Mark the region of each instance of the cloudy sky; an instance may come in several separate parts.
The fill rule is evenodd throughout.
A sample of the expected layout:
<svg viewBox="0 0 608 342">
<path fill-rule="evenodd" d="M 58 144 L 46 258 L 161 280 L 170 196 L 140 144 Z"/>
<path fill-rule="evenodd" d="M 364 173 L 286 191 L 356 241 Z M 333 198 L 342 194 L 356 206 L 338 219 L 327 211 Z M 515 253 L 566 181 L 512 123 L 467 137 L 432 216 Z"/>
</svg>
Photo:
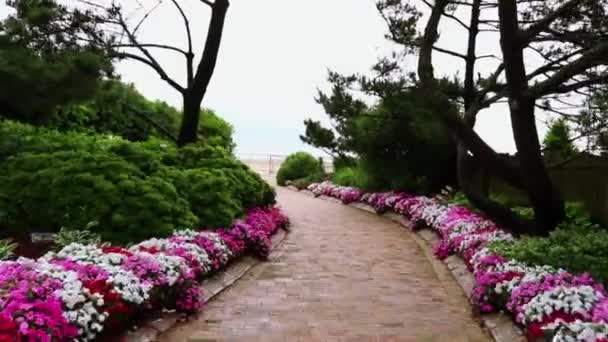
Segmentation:
<svg viewBox="0 0 608 342">
<path fill-rule="evenodd" d="M 202 106 L 211 108 L 234 125 L 238 153 L 286 154 L 299 150 L 318 152 L 303 144 L 298 137 L 304 130 L 303 119 L 310 118 L 326 121 L 323 109 L 314 100 L 317 89 L 327 89 L 327 68 L 343 73 L 365 72 L 378 58 L 395 48 L 383 38 L 387 27 L 375 10 L 375 0 L 232 0 L 228 15 L 217 68 Z M 185 47 L 186 42 L 182 22 L 169 1 L 165 1 L 146 22 L 140 31 L 140 42 L 162 42 Z M 149 68 L 136 62 L 122 62 L 118 69 L 124 80 L 131 82 L 147 97 L 162 100 L 181 108 L 180 95 L 167 85 Z M 476 129 L 489 144 L 500 152 L 512 152 L 514 148 L 508 113 L 503 106 L 499 105 L 486 110 L 480 117 Z M 205 39 L 210 9 L 197 0 L 180 0 L 192 21 L 195 45 L 199 56 Z M 441 28 L 441 47 L 462 51 L 466 43 L 466 36 L 456 23 L 446 21 Z M 185 76 L 184 62 L 181 56 L 163 52 L 155 54 L 171 75 L 183 83 Z M 438 53 L 435 57 L 437 76 L 462 73 L 463 65 L 453 58 Z M 500 53 L 497 38 L 482 36 L 478 53 Z M 481 72 L 493 70 L 495 62 L 490 60 L 479 67 Z M 153 3 L 157 0 L 140 0 L 144 4 Z M 410 68 L 415 69 L 414 60 Z"/>
<path fill-rule="evenodd" d="M 344 73 L 365 72 L 381 56 L 394 48 L 384 37 L 387 27 L 375 10 L 375 0 L 258 0 L 232 0 L 228 16 L 217 68 L 203 105 L 212 108 L 234 125 L 239 153 L 285 154 L 298 150 L 314 151 L 300 141 L 298 136 L 303 132 L 303 120 L 307 118 L 326 120 L 323 110 L 314 100 L 317 89 L 327 89 L 326 75 L 328 68 Z M 174 9 L 169 3 L 157 9 L 141 31 L 142 41 L 163 41 L 184 46 L 183 27 Z M 477 131 L 498 151 L 511 153 L 514 149 L 508 113 L 503 106 L 498 105 L 480 115 Z M 167 86 L 146 67 L 133 62 L 124 62 L 119 69 L 125 80 L 132 82 L 147 96 L 164 100 L 180 107 L 180 99 L 177 93 Z M 195 0 L 183 0 L 184 4 L 194 25 L 195 41 L 200 49 L 203 45 L 209 13 L 208 8 Z M 444 47 L 462 51 L 466 37 L 457 25 L 446 21 L 441 29 L 442 38 L 440 44 Z M 436 54 L 437 75 L 457 73 L 464 67 L 451 57 Z M 183 62 L 180 57 L 161 54 L 161 58 L 171 74 L 181 80 L 184 75 Z M 496 37 L 482 36 L 478 53 L 500 53 Z M 479 71 L 491 71 L 496 62 L 488 60 Z"/>
</svg>

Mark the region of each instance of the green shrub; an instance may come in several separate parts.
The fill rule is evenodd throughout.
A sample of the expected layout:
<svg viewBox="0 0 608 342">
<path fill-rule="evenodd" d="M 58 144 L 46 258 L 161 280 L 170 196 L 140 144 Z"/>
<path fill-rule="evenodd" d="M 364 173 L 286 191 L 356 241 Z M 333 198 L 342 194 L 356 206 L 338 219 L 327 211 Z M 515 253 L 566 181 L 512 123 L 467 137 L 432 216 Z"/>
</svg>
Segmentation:
<svg viewBox="0 0 608 342">
<path fill-rule="evenodd" d="M 318 160 L 311 155 L 305 152 L 297 152 L 287 157 L 281 166 L 277 174 L 277 183 L 283 187 L 287 181 L 291 181 L 320 173 L 321 166 Z"/>
<path fill-rule="evenodd" d="M 360 167 L 356 166 L 357 167 L 346 167 L 337 169 L 332 178 L 332 181 L 336 184 L 344 186 L 352 186 L 357 187 L 363 189 L 369 189 L 369 180 L 366 173 Z"/>
<path fill-rule="evenodd" d="M 494 252 L 532 265 L 549 265 L 558 268 L 562 268 L 574 273 L 588 272 L 598 280 L 608 284 L 608 232 L 594 227 L 577 227 L 563 226 L 550 233 L 549 237 L 524 237 L 516 241 L 495 243 L 490 247 Z"/>
<path fill-rule="evenodd" d="M 126 142 L 122 138 L 115 136 L 90 134 L 79 132 L 71 132 L 63 133 L 56 130 L 42 127 L 37 127 L 8 120 L 0 120 L 0 163 L 8 157 L 28 152 L 37 153 L 48 153 L 64 151 L 106 151 L 113 146 Z"/>
<path fill-rule="evenodd" d="M 588 272 L 597 279 L 608 284 L 608 231 L 593 223 L 588 213 L 581 203 L 566 203 L 566 219 L 556 230 L 552 231 L 548 237 L 523 237 L 515 241 L 494 243 L 489 247 L 496 253 L 533 265 L 548 265 L 558 268 L 562 268 L 574 273 L 581 273 Z M 528 216 L 532 215 L 531 209 L 523 208 Z"/>
<path fill-rule="evenodd" d="M 191 227 L 196 221 L 188 202 L 180 196 L 173 185 L 159 177 L 147 176 L 134 165 L 124 160 L 106 153 L 74 152 L 57 152 L 40 154 L 24 153 L 9 159 L 0 169 L 0 182 L 2 186 L 0 199 L 1 205 L 5 212 L 0 217 L 0 222 L 10 228 L 18 230 L 42 229 L 49 231 L 55 231 L 64 226 L 83 227 L 93 220 L 101 223 L 94 231 L 99 232 L 108 241 L 123 242 L 167 235 L 176 227 Z"/>
<path fill-rule="evenodd" d="M 166 131 L 174 138 L 178 135 L 182 112 L 162 101 L 151 101 L 146 98 L 131 84 L 127 84 L 117 80 L 105 80 L 98 88 L 94 98 L 87 102 L 64 106 L 54 113 L 44 125 L 48 127 L 53 127 L 63 131 L 73 131 L 115 134 L 131 141 L 144 141 L 152 137 L 168 139 Z M 199 130 L 200 139 L 207 145 L 220 146 L 231 152 L 234 147 L 232 126 L 211 110 L 206 109 L 201 111 Z M 157 126 L 163 127 L 164 131 L 160 129 Z"/>
<path fill-rule="evenodd" d="M 81 132 L 62 133 L 51 129 L 39 128 L 5 121 L 0 123 L 0 208 L 0 224 L 16 231 L 40 231 L 57 232 L 62 226 L 77 230 L 92 221 L 100 222 L 90 231 L 100 234 L 104 240 L 112 242 L 131 242 L 155 236 L 165 236 L 177 228 L 207 227 L 211 228 L 225 226 L 251 208 L 274 204 L 274 190 L 255 173 L 235 158 L 225 147 L 196 144 L 179 149 L 167 141 L 156 139 L 133 143 L 121 138 Z"/>
<path fill-rule="evenodd" d="M 343 186 L 356 186 L 355 172 L 354 168 L 350 167 L 342 167 L 344 168 L 337 169 L 334 174 L 332 178 L 332 180 L 335 184 Z"/>
<path fill-rule="evenodd" d="M 163 178 L 171 181 L 175 186 L 180 195 L 190 203 L 190 207 L 192 211 L 198 218 L 196 225 L 200 227 L 202 225 L 209 228 L 224 227 L 228 226 L 234 218 L 243 214 L 243 207 L 230 188 L 230 182 L 222 170 L 216 170 L 194 169 L 187 170 L 171 169 L 165 169 L 163 172 Z"/>
</svg>

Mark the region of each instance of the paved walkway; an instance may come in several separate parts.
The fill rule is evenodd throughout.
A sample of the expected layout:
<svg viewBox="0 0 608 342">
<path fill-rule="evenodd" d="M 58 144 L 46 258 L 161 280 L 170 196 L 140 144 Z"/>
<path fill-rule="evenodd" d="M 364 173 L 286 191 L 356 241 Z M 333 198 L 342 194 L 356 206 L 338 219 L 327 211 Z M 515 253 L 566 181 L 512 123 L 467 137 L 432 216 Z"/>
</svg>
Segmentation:
<svg viewBox="0 0 608 342">
<path fill-rule="evenodd" d="M 396 223 L 356 209 L 283 189 L 277 189 L 279 202 L 292 221 L 292 232 L 267 263 L 257 266 L 233 286 L 211 301 L 200 316 L 164 334 L 160 340 L 164 342 L 195 341 L 457 341 L 491 341 L 472 317 L 470 307 L 464 295 L 443 264 L 430 261 L 408 232 Z"/>
</svg>

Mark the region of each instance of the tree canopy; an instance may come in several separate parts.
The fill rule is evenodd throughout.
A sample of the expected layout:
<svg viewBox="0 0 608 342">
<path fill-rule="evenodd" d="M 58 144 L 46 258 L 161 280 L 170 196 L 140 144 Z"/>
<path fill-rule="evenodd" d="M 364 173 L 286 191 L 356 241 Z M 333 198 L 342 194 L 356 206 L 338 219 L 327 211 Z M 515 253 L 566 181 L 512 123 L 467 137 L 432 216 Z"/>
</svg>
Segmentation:
<svg viewBox="0 0 608 342">
<path fill-rule="evenodd" d="M 305 120 L 306 132 L 301 137 L 302 141 L 325 151 L 339 160 L 354 156 L 367 176 L 367 189 L 395 189 L 426 192 L 439 190 L 444 185 L 454 183 L 455 148 L 453 142 L 444 127 L 437 121 L 429 103 L 430 99 L 424 96 L 410 77 L 401 75 L 402 71 L 397 65 L 381 60 L 372 69 L 372 76 L 356 75 L 344 76 L 331 71 L 328 78 L 332 86 L 330 93 L 319 92 L 317 102 L 322 105 L 331 121 L 332 128 L 323 127 L 319 121 Z M 372 97 L 371 104 L 357 98 L 357 94 Z M 455 110 L 456 103 L 443 110 Z"/>
<path fill-rule="evenodd" d="M 544 162 L 536 124 L 536 110 L 560 112 L 562 106 L 569 106 L 575 113 L 580 110 L 594 86 L 605 83 L 608 79 L 606 68 L 608 64 L 608 2 L 603 0 L 567 0 L 533 1 L 499 0 L 435 1 L 382 0 L 376 5 L 389 27 L 388 38 L 402 47 L 402 55 L 415 56 L 418 60 L 416 79 L 426 96 L 435 99 L 437 117 L 458 141 L 458 166 L 459 182 L 468 199 L 476 206 L 516 233 L 546 234 L 565 217 L 563 200 L 549 178 Z M 477 116 L 486 109 L 491 108 L 501 102 L 508 102 L 513 135 L 517 149 L 517 158 L 515 164 L 494 151 L 474 130 Z M 481 168 L 488 170 L 525 193 L 534 209 L 534 222 L 528 222 L 509 209 L 492 200 L 475 186 L 476 170 Z M 458 101 L 462 106 L 459 113 L 442 110 L 450 104 L 450 96 L 441 85 L 440 78 L 435 75 L 435 55 L 441 53 L 465 63 L 464 79 L 460 85 Z M 461 29 L 464 33 L 459 50 L 446 49 L 440 31 L 446 21 L 452 23 L 452 28 Z M 502 56 L 481 52 L 483 47 L 478 44 L 481 35 L 497 38 Z M 487 67 L 489 61 L 494 61 L 494 71 L 481 74 L 479 66 L 482 59 Z M 458 46 L 457 42 L 452 41 L 449 46 Z"/>
<path fill-rule="evenodd" d="M 5 116 L 28 122 L 40 122 L 46 120 L 55 110 L 59 106 L 91 98 L 95 93 L 102 76 L 111 72 L 111 64 L 109 58 L 96 45 L 84 43 L 77 37 L 86 31 L 95 30 L 95 23 L 87 13 L 75 10 L 70 10 L 50 0 L 16 0 L 6 2 L 15 11 L 0 23 L 0 112 Z"/>
</svg>

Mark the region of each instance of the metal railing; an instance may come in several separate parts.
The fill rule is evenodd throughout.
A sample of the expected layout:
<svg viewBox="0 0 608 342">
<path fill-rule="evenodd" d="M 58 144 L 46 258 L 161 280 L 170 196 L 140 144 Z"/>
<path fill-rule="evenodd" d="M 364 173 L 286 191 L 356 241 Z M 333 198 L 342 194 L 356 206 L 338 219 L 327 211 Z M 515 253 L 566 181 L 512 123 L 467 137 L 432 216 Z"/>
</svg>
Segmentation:
<svg viewBox="0 0 608 342">
<path fill-rule="evenodd" d="M 273 154 L 255 153 L 236 153 L 237 158 L 254 170 L 260 174 L 265 175 L 274 175 L 279 169 L 281 165 L 288 155 Z M 333 172 L 333 162 L 324 159 L 324 168 L 327 173 Z"/>
</svg>

